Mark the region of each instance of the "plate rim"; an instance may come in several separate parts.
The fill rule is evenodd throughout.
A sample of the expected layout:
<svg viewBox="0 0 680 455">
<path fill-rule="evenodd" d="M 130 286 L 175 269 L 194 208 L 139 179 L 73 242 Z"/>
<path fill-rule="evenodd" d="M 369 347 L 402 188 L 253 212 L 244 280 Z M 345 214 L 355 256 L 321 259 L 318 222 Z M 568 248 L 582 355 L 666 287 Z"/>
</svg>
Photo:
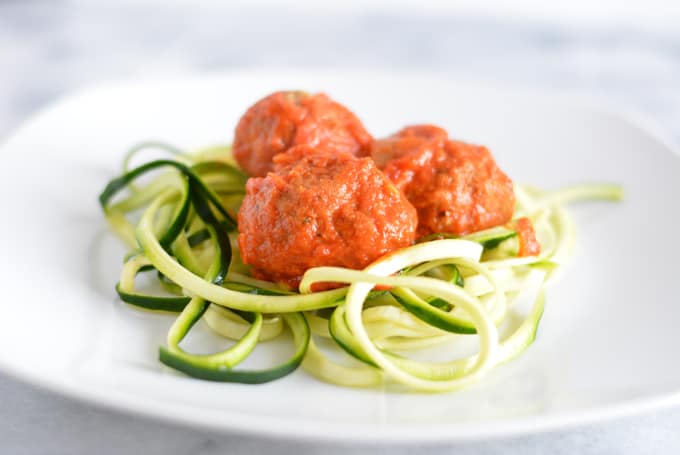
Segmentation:
<svg viewBox="0 0 680 455">
<path fill-rule="evenodd" d="M 286 440 L 329 442 L 347 442 L 347 436 L 351 434 L 351 442 L 364 444 L 417 443 L 433 444 L 445 442 L 465 442 L 541 433 L 643 414 L 680 405 L 680 385 L 676 391 L 654 394 L 646 397 L 623 400 L 617 403 L 591 406 L 576 410 L 564 411 L 545 416 L 502 418 L 483 421 L 423 425 L 400 423 L 377 424 L 369 426 L 364 424 L 317 422 L 310 420 L 302 431 L 296 427 L 300 422 L 299 418 L 291 425 L 277 417 L 267 416 L 241 415 L 228 409 L 219 411 L 220 419 L 213 419 L 205 409 L 178 403 L 155 402 L 151 400 L 140 400 L 131 392 L 107 394 L 105 386 L 93 387 L 77 384 L 62 375 L 61 380 L 42 376 L 37 372 L 12 363 L 0 356 L 0 374 L 9 376 L 19 381 L 75 400 L 81 403 L 180 425 L 222 432 Z M 660 127 L 646 115 L 594 96 L 523 87 L 446 75 L 447 82 L 483 87 L 524 95 L 535 99 L 557 101 L 560 105 L 583 108 L 604 116 L 617 119 L 644 134 L 678 159 L 680 148 L 668 132 Z M 21 138 L 45 117 L 82 97 L 113 89 L 118 90 L 155 83 L 159 78 L 144 78 L 93 85 L 70 92 L 43 107 L 25 119 L 0 141 L 0 154 L 12 148 L 17 138 Z M 163 83 L 187 83 L 208 79 L 223 79 L 249 77 L 273 79 L 277 77 L 298 73 L 302 69 L 278 71 L 244 69 L 233 71 L 197 74 L 174 78 L 162 78 Z M 440 79 L 445 75 L 429 72 L 370 70 L 357 69 L 338 71 L 311 69 L 306 71 L 314 76 L 340 78 L 345 74 L 399 78 L 430 77 Z"/>
<path fill-rule="evenodd" d="M 301 420 L 295 420 L 291 423 L 278 417 L 249 415 L 243 415 L 225 410 L 217 411 L 198 408 L 184 404 L 160 402 L 127 392 L 106 393 L 110 388 L 92 388 L 71 382 L 45 379 L 18 368 L 11 368 L 0 358 L 0 373 L 45 391 L 69 398 L 84 405 L 93 405 L 103 410 L 110 410 L 123 414 L 130 414 L 175 425 L 242 436 L 254 436 L 271 440 L 300 441 L 327 443 L 346 443 L 370 445 L 408 444 L 433 445 L 445 443 L 485 441 L 559 431 L 565 431 L 590 424 L 622 419 L 680 406 L 680 387 L 676 392 L 622 401 L 616 404 L 600 405 L 543 416 L 504 418 L 472 423 L 463 422 L 421 425 L 410 423 L 395 423 L 370 425 L 355 423 L 317 423 L 312 420 L 304 420 L 304 431 L 299 431 Z M 212 414 L 220 415 L 220 420 L 212 419 Z M 326 431 L 331 428 L 341 428 L 341 431 Z M 180 378 L 189 382 L 192 378 Z"/>
</svg>

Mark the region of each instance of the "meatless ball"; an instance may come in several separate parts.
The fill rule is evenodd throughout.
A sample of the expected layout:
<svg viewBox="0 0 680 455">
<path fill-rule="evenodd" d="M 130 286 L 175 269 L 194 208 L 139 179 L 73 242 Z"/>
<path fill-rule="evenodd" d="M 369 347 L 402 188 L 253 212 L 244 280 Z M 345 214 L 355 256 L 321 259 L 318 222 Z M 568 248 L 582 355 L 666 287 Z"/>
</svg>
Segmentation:
<svg viewBox="0 0 680 455">
<path fill-rule="evenodd" d="M 275 157 L 276 170 L 263 178 L 250 178 L 246 185 L 246 194 L 238 215 L 239 244 L 243 261 L 251 265 L 254 276 L 267 280 L 285 283 L 296 289 L 305 270 L 317 266 L 338 266 L 361 269 L 385 254 L 413 243 L 417 224 L 416 210 L 375 165 L 370 158 L 357 158 L 349 154 L 307 146 L 297 146 Z"/>
<path fill-rule="evenodd" d="M 458 141 L 420 137 L 400 132 L 377 147 L 382 148 L 383 170 L 389 179 L 402 191 L 417 210 L 419 221 L 417 236 L 440 232 L 447 232 L 461 235 L 504 224 L 510 221 L 514 212 L 515 200 L 512 181 L 498 166 L 487 148 Z M 394 151 L 391 159 L 387 159 L 390 142 Z"/>
<path fill-rule="evenodd" d="M 332 100 L 324 94 L 311 95 L 300 91 L 284 91 L 274 93 L 255 103 L 241 118 L 236 128 L 233 146 L 234 156 L 242 169 L 250 176 L 263 176 L 273 169 L 272 160 L 275 155 L 285 151 L 292 146 L 304 144 L 329 150 L 350 153 L 356 156 L 367 156 L 372 138 L 357 117 L 344 106 Z"/>
</svg>

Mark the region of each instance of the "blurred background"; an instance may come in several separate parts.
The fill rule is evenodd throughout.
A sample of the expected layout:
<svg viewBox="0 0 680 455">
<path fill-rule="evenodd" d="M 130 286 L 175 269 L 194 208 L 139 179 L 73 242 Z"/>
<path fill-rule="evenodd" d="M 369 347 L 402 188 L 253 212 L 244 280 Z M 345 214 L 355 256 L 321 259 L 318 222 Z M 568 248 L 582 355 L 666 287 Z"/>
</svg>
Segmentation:
<svg viewBox="0 0 680 455">
<path fill-rule="evenodd" d="M 602 99 L 619 109 L 642 113 L 670 137 L 680 143 L 680 0 L 572 0 L 567 2 L 482 0 L 348 0 L 335 2 L 315 1 L 122 0 L 98 1 L 74 0 L 0 0 L 0 142 L 27 117 L 67 94 L 92 85 L 138 78 L 175 78 L 190 74 L 248 68 L 310 67 L 335 68 L 367 68 L 435 72 L 523 88 L 568 92 Z M 317 453 L 313 447 L 258 442 L 244 437 L 223 437 L 101 410 L 44 392 L 0 375 L 0 453 L 106 453 L 112 446 L 129 453 L 222 453 L 225 446 L 242 453 Z M 512 441 L 494 441 L 458 448 L 457 453 L 513 453 L 596 453 L 678 453 L 680 412 L 677 408 L 651 415 Z M 425 453 L 416 449 L 407 453 Z"/>
<path fill-rule="evenodd" d="M 602 98 L 620 107 L 645 113 L 678 140 L 680 136 L 680 2 L 674 0 L 545 2 L 540 0 L 505 1 L 501 0 L 350 0 L 331 2 L 308 0 L 277 1 L 157 0 L 88 1 L 84 0 L 0 0 L 0 139 L 33 112 L 66 93 L 94 84 L 132 78 L 180 77 L 185 74 L 228 70 L 233 68 L 306 67 L 362 67 L 441 72 L 510 85 L 572 91 Z"/>
</svg>

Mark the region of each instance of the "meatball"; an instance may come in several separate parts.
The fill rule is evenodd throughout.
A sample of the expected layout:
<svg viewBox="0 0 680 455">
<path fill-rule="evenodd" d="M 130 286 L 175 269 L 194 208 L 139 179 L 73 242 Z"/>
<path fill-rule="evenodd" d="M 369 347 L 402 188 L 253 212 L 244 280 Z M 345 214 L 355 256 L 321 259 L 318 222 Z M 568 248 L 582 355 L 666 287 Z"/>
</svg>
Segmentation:
<svg viewBox="0 0 680 455">
<path fill-rule="evenodd" d="M 292 146 L 305 144 L 341 152 L 347 152 L 357 156 L 367 156 L 372 138 L 357 117 L 345 107 L 323 94 L 312 95 L 299 91 L 275 92 L 252 105 L 242 117 L 236 127 L 233 145 L 234 156 L 242 169 L 249 175 L 261 177 L 273 169 L 272 160 L 275 155 L 285 151 Z"/>
<path fill-rule="evenodd" d="M 384 167 L 388 161 L 398 158 L 411 153 L 416 153 L 428 148 L 436 148 L 443 147 L 444 142 L 448 139 L 448 133 L 443 129 L 437 126 L 424 124 L 420 125 L 407 126 L 396 133 L 386 138 L 375 140 L 371 143 L 370 154 L 373 159 L 380 168 Z"/>
<path fill-rule="evenodd" d="M 348 153 L 340 153 L 330 150 L 301 145 L 275 157 L 276 170 L 263 178 L 250 178 L 246 185 L 246 195 L 238 214 L 239 244 L 243 261 L 251 265 L 254 276 L 267 280 L 285 283 L 296 289 L 305 270 L 317 266 L 338 266 L 361 269 L 385 254 L 414 243 L 417 224 L 416 210 L 375 165 L 370 158 L 357 158 Z"/>
<path fill-rule="evenodd" d="M 381 154 L 384 163 L 381 167 L 389 179 L 402 191 L 417 210 L 419 221 L 417 236 L 440 232 L 447 232 L 461 235 L 504 224 L 511 220 L 514 211 L 515 201 L 512 181 L 498 166 L 487 148 L 458 141 L 444 139 L 441 134 L 427 136 L 404 133 L 408 128 L 384 142 Z M 392 141 L 392 159 L 385 159 L 388 155 L 388 142 Z"/>
</svg>

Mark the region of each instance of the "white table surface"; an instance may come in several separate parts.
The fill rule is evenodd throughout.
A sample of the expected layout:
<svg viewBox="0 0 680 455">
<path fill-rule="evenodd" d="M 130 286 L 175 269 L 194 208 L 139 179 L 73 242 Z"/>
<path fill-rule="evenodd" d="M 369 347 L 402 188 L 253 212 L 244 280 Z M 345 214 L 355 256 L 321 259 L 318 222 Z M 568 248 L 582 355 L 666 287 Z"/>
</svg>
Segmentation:
<svg viewBox="0 0 680 455">
<path fill-rule="evenodd" d="M 320 9 L 290 12 L 281 7 L 274 15 L 259 10 L 226 9 L 202 1 L 199 8 L 182 5 L 101 3 L 93 7 L 84 2 L 0 1 L 0 140 L 32 113 L 66 93 L 94 83 L 140 77 L 186 74 L 249 67 L 361 67 L 430 70 L 521 86 L 566 90 L 603 98 L 624 109 L 643 113 L 676 141 L 680 142 L 680 30 L 650 30 L 618 25 L 561 26 L 529 20 L 424 12 L 414 16 L 398 12 L 339 10 L 327 15 Z M 321 446 L 205 432 L 102 409 L 45 392 L 0 374 L 0 454 L 45 454 L 138 453 L 150 454 L 283 453 L 356 453 L 559 454 L 680 454 L 680 408 L 542 434 L 451 446 L 413 447 Z"/>
</svg>

